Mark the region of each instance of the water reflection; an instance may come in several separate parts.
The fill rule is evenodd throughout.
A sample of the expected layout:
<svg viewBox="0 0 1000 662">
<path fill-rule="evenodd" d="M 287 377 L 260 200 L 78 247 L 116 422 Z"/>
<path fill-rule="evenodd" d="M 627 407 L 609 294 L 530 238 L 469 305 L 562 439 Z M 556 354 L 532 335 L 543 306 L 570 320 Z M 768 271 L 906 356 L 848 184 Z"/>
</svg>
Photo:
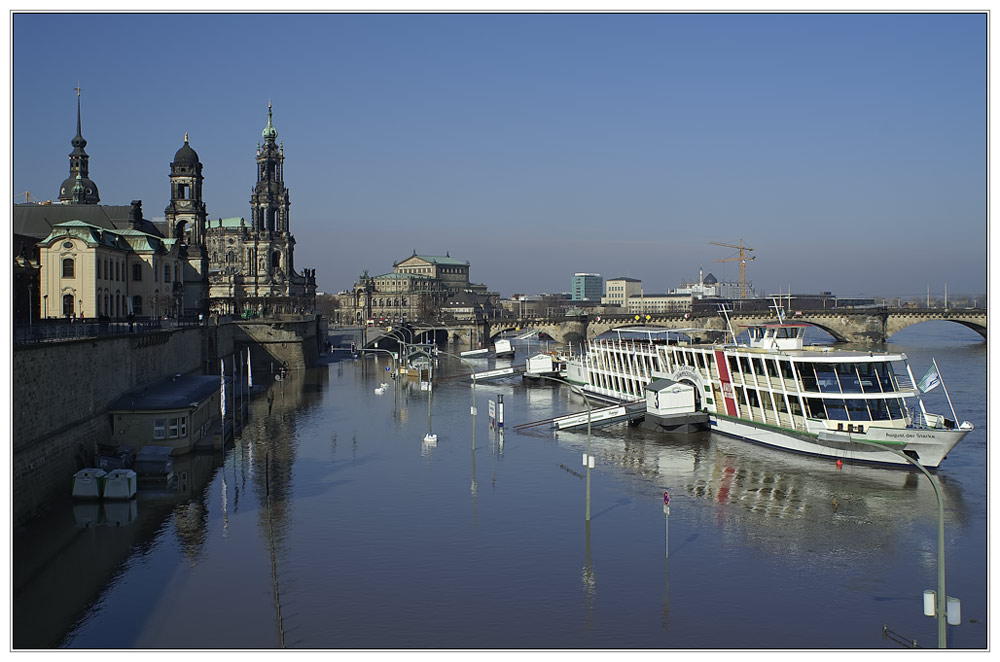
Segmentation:
<svg viewBox="0 0 1000 662">
<path fill-rule="evenodd" d="M 773 450 L 708 432 L 691 435 L 664 436 L 635 427 L 621 425 L 595 432 L 590 443 L 601 467 L 632 481 L 634 490 L 644 495 L 669 489 L 672 496 L 682 494 L 703 507 L 713 508 L 716 525 L 723 531 L 737 536 L 771 553 L 809 556 L 819 545 L 885 548 L 900 539 L 902 530 L 915 525 L 937 524 L 937 502 L 932 485 L 922 474 L 904 469 L 848 464 L 839 469 L 834 462 Z M 960 486 L 938 475 L 949 526 L 963 527 L 970 516 Z M 560 432 L 554 436 L 560 444 L 581 452 L 586 442 L 584 433 Z"/>
<path fill-rule="evenodd" d="M 60 646 L 71 626 L 100 604 L 100 594 L 122 569 L 122 565 L 135 550 L 148 550 L 165 529 L 177 537 L 186 559 L 196 564 L 205 538 L 206 487 L 222 459 L 213 454 L 192 453 L 174 458 L 174 479 L 168 482 L 140 480 L 135 500 L 116 502 L 75 502 L 67 499 L 55 504 L 28 528 L 15 532 L 13 544 L 13 644 L 15 648 L 54 648 Z"/>
</svg>

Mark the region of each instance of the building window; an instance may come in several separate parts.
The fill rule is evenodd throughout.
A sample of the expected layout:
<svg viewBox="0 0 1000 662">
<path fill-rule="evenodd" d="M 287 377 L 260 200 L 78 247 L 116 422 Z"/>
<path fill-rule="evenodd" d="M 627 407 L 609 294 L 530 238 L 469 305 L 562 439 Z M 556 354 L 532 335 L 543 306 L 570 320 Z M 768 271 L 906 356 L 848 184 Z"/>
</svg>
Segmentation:
<svg viewBox="0 0 1000 662">
<path fill-rule="evenodd" d="M 139 263 L 134 263 L 132 270 L 132 281 L 142 281 L 142 265 Z"/>
<path fill-rule="evenodd" d="M 182 437 L 187 437 L 187 417 L 185 416 L 180 417 L 179 435 Z"/>
<path fill-rule="evenodd" d="M 176 262 L 174 265 L 174 280 L 179 282 L 179 278 L 178 265 Z"/>
<path fill-rule="evenodd" d="M 62 263 L 62 274 L 63 278 L 74 278 L 75 270 L 75 265 L 74 260 L 70 258 L 65 258 Z"/>
<path fill-rule="evenodd" d="M 179 418 L 169 418 L 169 434 L 170 438 L 177 438 L 179 429 Z"/>
<path fill-rule="evenodd" d="M 166 419 L 154 419 L 153 426 L 153 439 L 164 439 L 166 436 Z"/>
<path fill-rule="evenodd" d="M 143 314 L 142 305 L 142 297 L 138 295 L 134 295 L 133 300 L 132 313 L 137 316 Z"/>
<path fill-rule="evenodd" d="M 171 272 L 170 265 L 168 264 L 164 266 L 164 282 L 168 283 L 171 282 Z"/>
<path fill-rule="evenodd" d="M 73 316 L 74 312 L 74 298 L 72 294 L 67 294 L 63 296 L 63 314 L 65 317 L 69 317 Z"/>
</svg>

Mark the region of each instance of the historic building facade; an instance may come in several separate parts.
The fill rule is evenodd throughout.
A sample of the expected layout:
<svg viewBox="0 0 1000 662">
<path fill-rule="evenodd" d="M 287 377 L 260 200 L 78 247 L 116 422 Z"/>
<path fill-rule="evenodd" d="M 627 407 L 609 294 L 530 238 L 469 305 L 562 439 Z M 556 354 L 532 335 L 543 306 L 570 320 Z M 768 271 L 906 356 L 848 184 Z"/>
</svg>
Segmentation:
<svg viewBox="0 0 1000 662">
<path fill-rule="evenodd" d="M 69 177 L 60 186 L 57 205 L 50 201 L 13 205 L 14 261 L 14 309 L 16 321 L 23 323 L 46 317 L 126 317 L 193 316 L 210 312 L 252 314 L 313 311 L 315 300 L 315 269 L 294 269 L 294 240 L 289 227 L 289 195 L 283 179 L 284 154 L 273 125 L 270 102 L 267 123 L 257 150 L 258 180 L 251 197 L 251 222 L 238 218 L 209 222 L 204 196 L 203 166 L 187 135 L 170 164 L 170 192 L 162 223 L 143 220 L 141 200 L 127 205 L 101 205 L 97 187 L 89 175 L 89 158 L 82 132 L 81 109 L 78 90 L 76 134 L 71 142 Z"/>
<path fill-rule="evenodd" d="M 272 108 L 269 102 L 267 123 L 262 132 L 263 145 L 258 141 L 256 154 L 257 166 L 257 180 L 250 198 L 250 222 L 240 217 L 208 221 L 205 231 L 208 266 L 208 282 L 210 306 L 213 312 L 248 316 L 272 312 L 293 312 L 313 309 L 316 290 L 315 269 L 303 269 L 300 274 L 294 268 L 294 253 L 295 239 L 290 230 L 290 195 L 284 183 L 284 159 L 283 144 L 277 142 L 277 131 L 273 125 Z"/>
<path fill-rule="evenodd" d="M 181 279 L 185 263 L 177 240 L 164 238 L 137 230 L 113 230 L 78 221 L 70 221 L 55 225 L 49 235 L 38 244 L 40 255 L 40 302 L 44 317 L 125 319 L 137 317 L 175 317 L 181 304 Z"/>
<path fill-rule="evenodd" d="M 470 265 L 468 261 L 462 261 L 446 256 L 419 255 L 414 251 L 411 256 L 395 263 L 392 272 L 370 277 L 366 271 L 353 286 L 353 319 L 359 323 L 367 321 L 435 321 L 456 317 L 451 303 L 461 299 L 461 316 L 465 319 L 492 316 L 499 310 L 499 293 L 488 291 L 487 285 L 471 283 L 469 279 Z"/>
</svg>

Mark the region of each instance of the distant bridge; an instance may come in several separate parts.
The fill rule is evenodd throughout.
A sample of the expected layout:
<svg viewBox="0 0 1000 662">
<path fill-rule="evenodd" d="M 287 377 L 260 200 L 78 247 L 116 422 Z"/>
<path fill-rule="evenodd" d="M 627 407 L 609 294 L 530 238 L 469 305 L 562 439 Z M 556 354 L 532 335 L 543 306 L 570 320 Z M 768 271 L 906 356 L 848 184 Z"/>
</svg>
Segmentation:
<svg viewBox="0 0 1000 662">
<path fill-rule="evenodd" d="M 983 309 L 835 309 L 804 310 L 785 320 L 811 324 L 830 334 L 836 341 L 869 344 L 883 342 L 904 328 L 927 321 L 949 321 L 968 327 L 987 339 L 987 311 Z M 642 324 L 649 326 L 674 329 L 697 328 L 726 331 L 725 317 L 717 313 L 696 313 L 649 314 L 636 319 L 636 315 L 608 315 L 553 318 L 493 319 L 485 321 L 484 335 L 491 340 L 505 332 L 534 330 L 546 334 L 561 344 L 580 343 L 617 328 Z M 747 312 L 733 311 L 729 317 L 734 329 L 742 325 L 776 322 L 777 318 L 772 311 Z"/>
</svg>

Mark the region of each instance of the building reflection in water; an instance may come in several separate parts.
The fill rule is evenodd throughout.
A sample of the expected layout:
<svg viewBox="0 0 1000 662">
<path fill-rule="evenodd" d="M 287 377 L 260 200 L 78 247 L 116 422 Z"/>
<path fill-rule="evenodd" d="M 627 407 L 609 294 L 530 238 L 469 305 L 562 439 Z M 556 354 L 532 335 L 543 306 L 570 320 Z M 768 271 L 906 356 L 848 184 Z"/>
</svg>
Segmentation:
<svg viewBox="0 0 1000 662">
<path fill-rule="evenodd" d="M 130 501 L 75 501 L 66 496 L 26 526 L 14 533 L 12 549 L 13 648 L 55 648 L 71 642 L 75 626 L 99 601 L 131 556 L 148 552 L 167 532 L 175 536 L 184 557 L 192 566 L 202 560 L 209 533 L 209 513 L 219 505 L 209 503 L 209 487 L 217 471 L 232 471 L 232 478 L 227 477 L 221 510 L 226 518 L 231 508 L 235 513 L 250 486 L 259 498 L 261 531 L 272 532 L 278 559 L 281 552 L 281 533 L 287 526 L 291 468 L 295 458 L 296 419 L 316 406 L 328 385 L 329 373 L 324 369 L 289 372 L 284 379 L 256 392 L 251 400 L 250 417 L 233 447 L 227 450 L 231 461 L 224 464 L 221 452 L 195 452 L 173 458 L 172 480 L 140 479 L 136 497 Z M 269 404 L 267 392 L 274 394 Z"/>
</svg>

